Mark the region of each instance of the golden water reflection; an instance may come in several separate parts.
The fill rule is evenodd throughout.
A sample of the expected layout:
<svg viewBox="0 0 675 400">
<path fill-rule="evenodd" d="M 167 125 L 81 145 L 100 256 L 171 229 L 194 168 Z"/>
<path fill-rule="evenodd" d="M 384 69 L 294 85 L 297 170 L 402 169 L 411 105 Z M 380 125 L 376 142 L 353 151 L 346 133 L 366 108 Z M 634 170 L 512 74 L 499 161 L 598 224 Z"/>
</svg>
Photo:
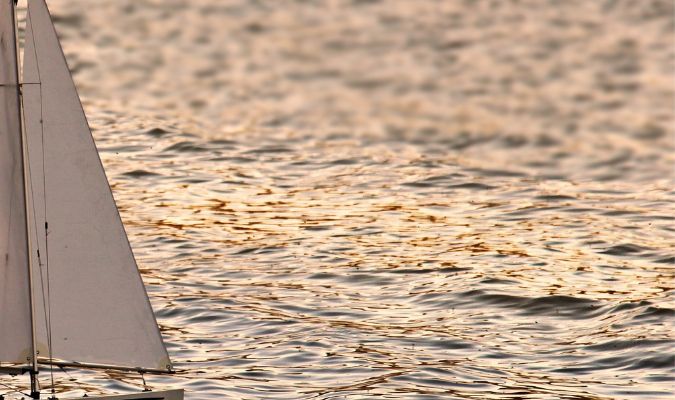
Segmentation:
<svg viewBox="0 0 675 400">
<path fill-rule="evenodd" d="M 669 398 L 673 393 L 673 203 L 673 7 L 670 1 L 635 2 L 441 1 L 256 1 L 50 0 L 110 180 L 178 375 L 147 378 L 152 387 L 183 386 L 194 399 L 249 398 L 379 398 L 552 399 Z M 132 390 L 143 385 L 138 375 L 70 371 L 56 374 L 58 390 L 75 395 Z"/>
</svg>

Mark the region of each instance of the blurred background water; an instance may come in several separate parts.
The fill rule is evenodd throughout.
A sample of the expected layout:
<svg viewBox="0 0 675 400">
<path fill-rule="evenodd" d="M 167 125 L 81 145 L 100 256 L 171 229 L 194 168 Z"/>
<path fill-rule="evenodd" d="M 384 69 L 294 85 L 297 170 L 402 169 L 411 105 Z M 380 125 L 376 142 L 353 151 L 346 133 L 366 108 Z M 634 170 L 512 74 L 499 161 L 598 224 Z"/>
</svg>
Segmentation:
<svg viewBox="0 0 675 400">
<path fill-rule="evenodd" d="M 285 0 L 49 0 L 52 12 L 154 307 L 178 375 L 147 378 L 150 387 L 184 387 L 189 399 L 360 399 L 364 398 L 457 399 L 664 399 L 673 397 L 675 304 L 673 300 L 675 165 L 675 14 L 672 0 L 527 1 Z M 69 370 L 55 374 L 58 392 L 74 395 L 131 391 L 143 386 L 138 374 Z M 7 382 L 26 386 L 25 378 Z"/>
</svg>

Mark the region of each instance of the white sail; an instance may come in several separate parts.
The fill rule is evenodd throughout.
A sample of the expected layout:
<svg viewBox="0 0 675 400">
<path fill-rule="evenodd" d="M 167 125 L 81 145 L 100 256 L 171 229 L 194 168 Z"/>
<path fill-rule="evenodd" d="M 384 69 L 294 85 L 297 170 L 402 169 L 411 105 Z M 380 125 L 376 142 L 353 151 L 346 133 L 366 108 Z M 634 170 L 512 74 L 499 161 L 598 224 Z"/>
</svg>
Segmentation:
<svg viewBox="0 0 675 400">
<path fill-rule="evenodd" d="M 169 369 L 169 360 L 134 258 L 73 81 L 44 0 L 29 0 L 24 57 L 24 100 L 32 205 L 29 209 L 35 222 L 29 225 L 31 240 L 40 253 L 32 252 L 38 347 L 40 357 L 49 357 L 48 322 L 51 321 L 51 352 L 55 359 L 75 362 L 158 369 Z M 48 235 L 44 232 L 48 222 Z"/>
<path fill-rule="evenodd" d="M 0 362 L 26 362 L 31 355 L 31 334 L 26 225 L 22 157 L 20 114 L 20 103 L 18 91 L 17 61 L 13 0 L 0 0 Z"/>
</svg>

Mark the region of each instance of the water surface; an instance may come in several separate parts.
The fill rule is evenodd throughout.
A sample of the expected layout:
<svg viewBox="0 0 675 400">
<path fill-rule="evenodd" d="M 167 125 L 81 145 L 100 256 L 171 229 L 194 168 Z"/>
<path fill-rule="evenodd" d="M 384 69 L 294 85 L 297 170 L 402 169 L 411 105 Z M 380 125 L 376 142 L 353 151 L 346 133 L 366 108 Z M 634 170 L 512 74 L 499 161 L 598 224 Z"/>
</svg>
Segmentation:
<svg viewBox="0 0 675 400">
<path fill-rule="evenodd" d="M 168 377 L 147 377 L 150 387 L 184 387 L 189 399 L 351 399 L 374 398 L 447 399 L 672 399 L 675 304 L 673 300 L 674 226 L 674 17 L 672 1 L 371 1 L 53 0 L 49 2 L 156 313 L 178 373 Z M 143 386 L 139 375 L 70 370 L 54 375 L 59 392 L 76 395 L 131 391 Z"/>
</svg>

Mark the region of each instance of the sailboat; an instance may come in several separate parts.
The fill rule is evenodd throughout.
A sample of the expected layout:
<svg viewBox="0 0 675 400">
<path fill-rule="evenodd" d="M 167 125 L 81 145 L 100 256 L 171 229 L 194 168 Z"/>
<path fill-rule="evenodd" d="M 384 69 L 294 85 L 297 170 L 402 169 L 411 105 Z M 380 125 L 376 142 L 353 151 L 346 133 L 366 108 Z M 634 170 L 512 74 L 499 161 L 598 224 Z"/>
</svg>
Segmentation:
<svg viewBox="0 0 675 400">
<path fill-rule="evenodd" d="M 45 0 L 27 0 L 27 9 L 22 72 L 20 64 L 16 0 L 0 0 L 0 372 L 30 375 L 31 386 L 29 398 L 40 399 L 44 372 L 56 368 L 97 368 L 145 373 L 172 373 L 173 369 L 127 237 Z M 182 389 L 88 398 L 105 399 L 146 399 L 183 400 Z M 50 399 L 57 399 L 52 376 Z"/>
</svg>

